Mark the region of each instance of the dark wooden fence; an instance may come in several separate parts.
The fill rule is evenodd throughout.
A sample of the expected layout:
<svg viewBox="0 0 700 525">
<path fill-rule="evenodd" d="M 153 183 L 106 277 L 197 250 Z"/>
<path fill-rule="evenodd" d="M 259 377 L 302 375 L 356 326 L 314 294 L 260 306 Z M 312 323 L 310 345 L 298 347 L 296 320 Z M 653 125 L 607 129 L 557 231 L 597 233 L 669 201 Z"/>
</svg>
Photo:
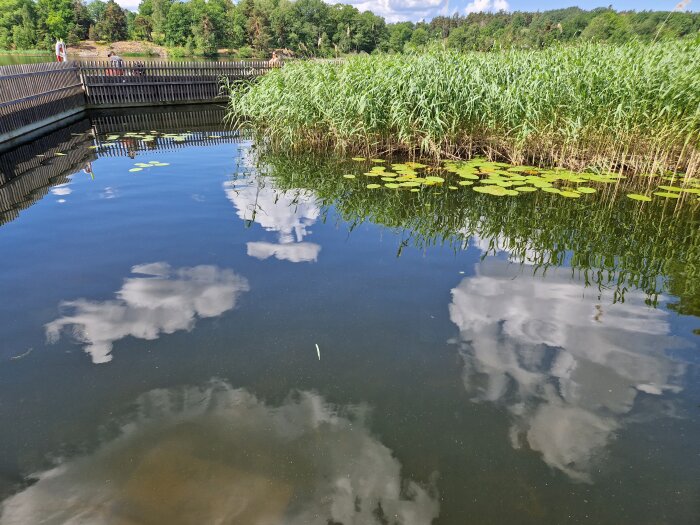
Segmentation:
<svg viewBox="0 0 700 525">
<path fill-rule="evenodd" d="M 24 141 L 33 139 L 37 133 L 51 131 L 45 127 L 65 124 L 62 120 L 71 117 L 74 121 L 85 109 L 122 108 L 145 106 L 157 106 L 211 102 L 225 100 L 226 94 L 220 90 L 223 83 L 254 79 L 278 66 L 265 61 L 231 62 L 157 62 L 124 61 L 117 63 L 93 62 L 48 63 L 0 66 L 0 151 L 8 149 Z"/>
<path fill-rule="evenodd" d="M 221 90 L 222 81 L 226 79 L 230 81 L 253 79 L 276 67 L 265 61 L 233 62 L 188 62 L 184 63 L 153 61 L 142 62 L 136 61 L 123 61 L 118 65 L 108 62 L 81 62 L 79 66 L 89 106 L 97 108 L 147 106 L 158 104 L 167 104 L 209 102 L 225 98 Z"/>
<path fill-rule="evenodd" d="M 0 142 L 11 139 L 43 124 L 76 114 L 84 110 L 86 100 L 77 65 L 72 63 L 40 63 L 5 66 L 0 67 Z"/>
</svg>

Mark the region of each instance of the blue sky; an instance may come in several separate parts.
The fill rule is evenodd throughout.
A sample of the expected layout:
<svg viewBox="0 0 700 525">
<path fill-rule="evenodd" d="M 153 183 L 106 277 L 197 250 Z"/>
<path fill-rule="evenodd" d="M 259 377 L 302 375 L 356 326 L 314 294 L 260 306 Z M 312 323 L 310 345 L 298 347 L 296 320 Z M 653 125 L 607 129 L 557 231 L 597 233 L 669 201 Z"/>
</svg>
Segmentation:
<svg viewBox="0 0 700 525">
<path fill-rule="evenodd" d="M 451 14 L 455 12 L 462 14 L 473 11 L 492 11 L 502 9 L 509 11 L 538 11 L 561 8 L 576 5 L 585 9 L 610 6 L 618 10 L 672 10 L 679 0 L 585 0 L 568 2 L 564 0 L 413 0 L 337 0 L 343 3 L 354 4 L 359 10 L 369 10 L 383 16 L 390 22 L 405 20 L 417 21 L 423 19 L 428 19 L 441 14 Z M 141 0 L 115 0 L 122 6 L 132 10 L 136 9 Z M 692 0 L 685 9 L 696 11 L 700 10 L 700 0 Z M 335 2 L 328 0 L 330 4 Z"/>
</svg>

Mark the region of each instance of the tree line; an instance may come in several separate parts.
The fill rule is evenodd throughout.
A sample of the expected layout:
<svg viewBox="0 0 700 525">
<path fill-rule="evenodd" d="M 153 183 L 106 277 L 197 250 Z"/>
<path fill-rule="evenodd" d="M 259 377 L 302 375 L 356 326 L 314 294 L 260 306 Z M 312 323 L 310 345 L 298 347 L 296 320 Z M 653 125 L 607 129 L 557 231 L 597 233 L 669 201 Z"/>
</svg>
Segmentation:
<svg viewBox="0 0 700 525">
<path fill-rule="evenodd" d="M 234 3 L 230 0 L 142 0 L 136 13 L 123 9 L 114 1 L 93 0 L 87 3 L 81 0 L 0 0 L 0 49 L 51 49 L 57 37 L 63 39 L 70 45 L 88 39 L 104 41 L 138 40 L 181 49 L 186 54 L 214 55 L 221 49 L 235 51 L 241 58 L 268 57 L 273 49 L 289 49 L 298 56 L 331 57 L 350 53 L 403 52 L 422 48 L 434 42 L 441 42 L 453 49 L 484 51 L 507 48 L 542 48 L 556 43 L 583 40 L 620 43 L 635 39 L 645 41 L 698 35 L 700 31 L 700 13 L 647 11 L 635 12 L 618 12 L 605 7 L 588 11 L 574 7 L 540 12 L 471 13 L 465 16 L 437 17 L 430 21 L 389 23 L 369 11 L 362 12 L 350 5 L 325 3 L 321 0 L 244 0 Z"/>
</svg>

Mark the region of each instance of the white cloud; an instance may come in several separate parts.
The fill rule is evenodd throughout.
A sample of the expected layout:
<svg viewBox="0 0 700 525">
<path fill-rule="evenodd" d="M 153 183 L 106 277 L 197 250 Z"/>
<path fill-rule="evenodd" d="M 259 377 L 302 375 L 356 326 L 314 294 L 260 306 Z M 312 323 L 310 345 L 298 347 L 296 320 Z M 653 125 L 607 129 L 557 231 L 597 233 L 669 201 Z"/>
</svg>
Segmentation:
<svg viewBox="0 0 700 525">
<path fill-rule="evenodd" d="M 125 523 L 224 523 L 308 525 L 395 523 L 399 525 L 429 525 L 439 514 L 439 502 L 433 490 L 401 477 L 401 465 L 388 448 L 371 435 L 365 423 L 367 406 L 332 407 L 316 393 L 300 392 L 287 398 L 280 406 L 270 406 L 243 389 L 235 389 L 220 380 L 203 386 L 152 391 L 140 397 L 115 437 L 108 438 L 92 453 L 60 462 L 56 467 L 36 475 L 36 482 L 3 502 L 0 522 L 6 525 L 24 525 L 32 523 L 92 524 Z"/>
<path fill-rule="evenodd" d="M 114 300 L 96 301 L 81 299 L 61 303 L 62 308 L 68 309 L 72 312 L 45 325 L 48 342 L 55 342 L 66 327 L 73 326 L 72 334 L 79 341 L 85 343 L 85 350 L 96 364 L 110 362 L 113 343 L 128 336 L 149 340 L 157 339 L 161 333 L 169 334 L 179 330 L 189 330 L 193 328 L 197 318 L 215 317 L 233 308 L 238 296 L 249 289 L 248 281 L 228 269 L 202 265 L 194 267 L 173 269 L 165 262 L 133 266 L 132 273 L 143 276 L 126 278 Z"/>
<path fill-rule="evenodd" d="M 141 2 L 141 0 L 116 0 L 118 5 L 119 5 L 123 8 L 136 12 L 138 9 L 138 7 Z"/>
<path fill-rule="evenodd" d="M 469 2 L 465 8 L 465 13 L 507 11 L 511 9 L 507 0 L 474 0 Z"/>
<path fill-rule="evenodd" d="M 304 238 L 310 234 L 309 228 L 315 223 L 321 212 L 313 193 L 305 190 L 283 191 L 276 188 L 272 180 L 266 177 L 258 177 L 241 181 L 231 181 L 224 184 L 224 189 L 228 198 L 234 205 L 241 220 L 257 223 L 267 231 L 277 232 L 279 243 L 262 242 L 247 242 L 248 255 L 261 259 L 273 256 L 280 260 L 286 260 L 292 262 L 315 262 L 321 249 L 320 245 L 309 242 L 304 242 Z"/>
<path fill-rule="evenodd" d="M 361 11 L 371 11 L 376 14 L 385 18 L 387 22 L 394 22 L 410 20 L 417 21 L 424 19 L 429 19 L 439 15 L 444 15 L 448 14 L 449 8 L 449 0 L 380 0 L 376 1 L 366 0 L 341 0 L 338 2 L 329 2 L 332 3 L 343 3 L 352 5 Z"/>
<path fill-rule="evenodd" d="M 587 481 L 591 470 L 623 423 L 623 417 L 630 412 L 640 392 L 654 395 L 679 391 L 685 367 L 666 356 L 663 350 L 675 347 L 679 343 L 671 337 L 667 312 L 646 306 L 642 292 L 628 290 L 624 303 L 613 304 L 608 295 L 592 289 L 588 294 L 580 282 L 571 279 L 569 271 L 549 269 L 546 278 L 534 277 L 518 265 L 491 259 L 488 264 L 478 265 L 475 276 L 465 278 L 452 292 L 449 317 L 460 329 L 460 353 L 464 361 L 463 382 L 476 401 L 497 403 L 506 407 L 512 417 L 511 441 L 516 448 L 524 441 L 533 450 L 540 452 L 546 463 L 578 480 Z"/>
<path fill-rule="evenodd" d="M 64 184 L 60 184 L 52 187 L 50 191 L 53 195 L 62 196 L 66 196 L 71 194 L 73 190 L 69 186 L 69 182 Z"/>
<path fill-rule="evenodd" d="M 318 244 L 307 242 L 280 244 L 265 242 L 247 242 L 247 255 L 263 260 L 273 256 L 280 260 L 286 260 L 292 262 L 316 262 L 321 248 Z"/>
</svg>

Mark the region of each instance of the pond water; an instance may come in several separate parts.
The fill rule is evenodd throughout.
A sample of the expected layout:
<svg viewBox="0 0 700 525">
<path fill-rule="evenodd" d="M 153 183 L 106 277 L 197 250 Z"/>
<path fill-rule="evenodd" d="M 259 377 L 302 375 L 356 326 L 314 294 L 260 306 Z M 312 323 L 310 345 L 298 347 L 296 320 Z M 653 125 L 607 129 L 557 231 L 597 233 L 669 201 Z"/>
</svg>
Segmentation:
<svg viewBox="0 0 700 525">
<path fill-rule="evenodd" d="M 51 62 L 55 61 L 55 57 L 49 54 L 45 55 L 4 55 L 0 54 L 0 66 L 18 64 L 41 63 L 47 62 Z"/>
<path fill-rule="evenodd" d="M 500 524 L 504 523 L 691 524 L 700 521 L 700 278 L 700 212 L 688 198 L 633 202 L 619 190 L 570 199 L 538 191 L 510 198 L 439 186 L 414 192 L 366 189 L 368 162 L 308 156 L 266 157 L 240 133 L 222 128 L 220 108 L 191 108 L 175 114 L 162 111 L 94 115 L 1 157 L 0 216 L 0 334 L 0 523 L 307 524 Z"/>
</svg>

